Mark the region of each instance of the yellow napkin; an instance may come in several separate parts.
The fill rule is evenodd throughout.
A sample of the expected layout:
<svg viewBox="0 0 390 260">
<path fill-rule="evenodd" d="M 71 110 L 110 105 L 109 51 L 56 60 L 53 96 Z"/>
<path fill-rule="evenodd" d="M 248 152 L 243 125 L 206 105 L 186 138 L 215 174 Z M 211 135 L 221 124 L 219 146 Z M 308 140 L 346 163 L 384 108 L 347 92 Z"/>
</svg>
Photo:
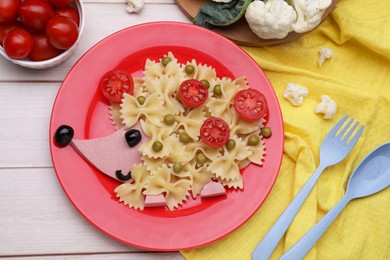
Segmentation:
<svg viewBox="0 0 390 260">
<path fill-rule="evenodd" d="M 188 259 L 235 259 L 250 259 L 253 250 L 310 176 L 318 165 L 320 144 L 331 127 L 343 116 L 348 113 L 367 126 L 364 133 L 351 153 L 339 164 L 326 169 L 270 259 L 276 259 L 284 253 L 338 202 L 345 192 L 346 184 L 352 171 L 368 152 L 379 145 L 390 140 L 390 0 L 341 0 L 332 13 L 317 29 L 295 42 L 283 45 L 263 48 L 243 47 L 256 61 L 264 71 L 272 84 L 278 97 L 282 111 L 285 128 L 285 148 L 280 172 L 273 189 L 264 203 L 251 219 L 234 232 L 214 243 L 200 248 L 181 252 Z M 344 210 L 304 259 L 390 259 L 390 187 L 385 190 L 367 198 L 351 201 Z M 300 107 L 294 107 L 282 96 L 286 87 L 289 82 L 301 84 L 310 90 Z M 338 109 L 334 119 L 326 120 L 314 112 L 315 105 L 320 102 L 320 95 L 327 95 L 337 102 Z M 318 52 L 323 46 L 333 50 L 333 56 L 321 67 L 317 66 Z"/>
</svg>

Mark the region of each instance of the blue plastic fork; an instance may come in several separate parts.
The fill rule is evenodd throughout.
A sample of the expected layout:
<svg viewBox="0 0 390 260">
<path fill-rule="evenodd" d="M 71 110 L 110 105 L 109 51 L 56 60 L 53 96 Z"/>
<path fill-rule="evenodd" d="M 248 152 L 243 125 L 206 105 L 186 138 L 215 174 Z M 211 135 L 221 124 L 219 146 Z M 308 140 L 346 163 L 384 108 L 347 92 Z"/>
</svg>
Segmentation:
<svg viewBox="0 0 390 260">
<path fill-rule="evenodd" d="M 305 200 L 319 178 L 324 169 L 340 162 L 348 155 L 359 139 L 364 129 L 364 124 L 359 128 L 352 138 L 351 136 L 359 124 L 358 120 L 351 128 L 351 126 L 354 120 L 353 118 L 342 128 L 343 125 L 349 117 L 348 113 L 332 128 L 323 141 L 320 147 L 320 161 L 319 166 L 282 214 L 255 249 L 252 254 L 252 259 L 257 260 L 264 260 L 269 259 L 280 240 L 281 239 Z"/>
<path fill-rule="evenodd" d="M 365 197 L 376 193 L 390 186 L 390 143 L 385 143 L 372 151 L 362 160 L 351 175 L 347 187 L 346 192 L 342 199 L 315 225 L 293 246 L 278 260 L 292 260 L 303 259 L 305 256 L 324 233 L 331 224 L 351 200 Z"/>
</svg>

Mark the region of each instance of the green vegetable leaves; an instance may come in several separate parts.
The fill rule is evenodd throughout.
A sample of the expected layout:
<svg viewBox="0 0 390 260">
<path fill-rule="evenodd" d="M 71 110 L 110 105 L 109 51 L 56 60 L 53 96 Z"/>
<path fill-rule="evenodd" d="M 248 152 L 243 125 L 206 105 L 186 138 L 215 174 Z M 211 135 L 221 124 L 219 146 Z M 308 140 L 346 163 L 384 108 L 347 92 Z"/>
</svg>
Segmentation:
<svg viewBox="0 0 390 260">
<path fill-rule="evenodd" d="M 194 24 L 207 28 L 211 28 L 215 26 L 226 26 L 232 24 L 240 19 L 245 12 L 248 6 L 252 0 L 234 0 L 228 3 L 224 3 L 210 2 L 200 7 L 200 11 L 194 19 Z"/>
</svg>

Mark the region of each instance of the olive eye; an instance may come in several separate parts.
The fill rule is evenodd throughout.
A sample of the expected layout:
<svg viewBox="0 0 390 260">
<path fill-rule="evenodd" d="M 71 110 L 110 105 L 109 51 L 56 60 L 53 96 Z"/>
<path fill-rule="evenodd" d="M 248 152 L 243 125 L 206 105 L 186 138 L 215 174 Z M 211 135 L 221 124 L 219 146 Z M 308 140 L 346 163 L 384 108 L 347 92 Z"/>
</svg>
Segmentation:
<svg viewBox="0 0 390 260">
<path fill-rule="evenodd" d="M 136 146 L 141 141 L 142 137 L 140 131 L 135 129 L 129 129 L 125 134 L 125 138 L 129 146 L 132 147 Z"/>
<path fill-rule="evenodd" d="M 127 175 L 122 174 L 122 171 L 120 170 L 116 170 L 115 174 L 118 180 L 125 181 L 126 181 L 130 180 L 132 176 L 131 175 L 131 171 L 129 171 Z"/>
<path fill-rule="evenodd" d="M 68 145 L 71 141 L 74 135 L 74 131 L 73 128 L 67 125 L 61 125 L 56 131 L 54 136 L 56 143 L 60 146 L 64 146 Z"/>
</svg>

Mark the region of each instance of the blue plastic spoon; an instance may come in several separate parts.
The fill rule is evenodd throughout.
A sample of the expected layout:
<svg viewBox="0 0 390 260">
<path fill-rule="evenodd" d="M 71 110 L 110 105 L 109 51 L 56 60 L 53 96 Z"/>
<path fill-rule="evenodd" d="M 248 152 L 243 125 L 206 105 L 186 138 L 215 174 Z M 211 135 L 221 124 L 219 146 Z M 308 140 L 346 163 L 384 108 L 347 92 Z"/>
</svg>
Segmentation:
<svg viewBox="0 0 390 260">
<path fill-rule="evenodd" d="M 283 260 L 294 259 L 292 260 L 302 259 L 310 250 L 334 220 L 351 200 L 368 196 L 378 192 L 384 189 L 390 185 L 390 143 L 385 143 L 375 149 L 364 158 L 356 168 L 352 174 L 349 180 L 345 196 L 312 228 L 292 247 L 279 259 Z"/>
</svg>

